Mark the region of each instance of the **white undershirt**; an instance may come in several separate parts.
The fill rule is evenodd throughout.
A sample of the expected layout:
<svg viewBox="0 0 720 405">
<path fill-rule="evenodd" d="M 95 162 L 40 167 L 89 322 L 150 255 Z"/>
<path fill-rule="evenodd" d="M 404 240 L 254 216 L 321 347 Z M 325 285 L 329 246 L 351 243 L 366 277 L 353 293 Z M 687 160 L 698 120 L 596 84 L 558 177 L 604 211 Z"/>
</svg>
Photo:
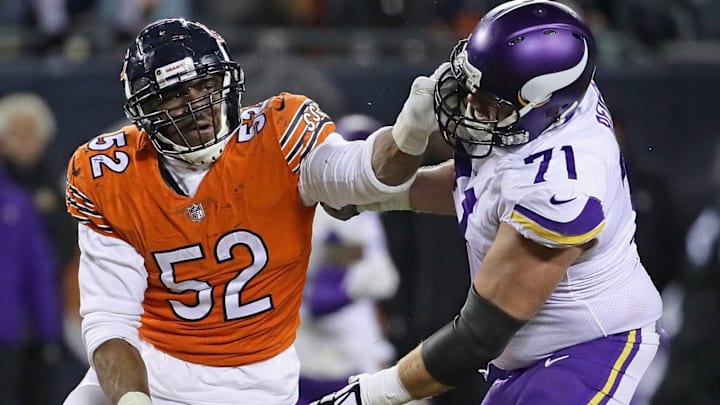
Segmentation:
<svg viewBox="0 0 720 405">
<path fill-rule="evenodd" d="M 161 161 L 162 163 L 176 183 L 185 194 L 191 198 L 195 195 L 201 182 L 210 169 L 211 164 L 198 165 L 192 166 L 184 162 L 177 159 L 170 158 L 160 155 Z"/>
</svg>

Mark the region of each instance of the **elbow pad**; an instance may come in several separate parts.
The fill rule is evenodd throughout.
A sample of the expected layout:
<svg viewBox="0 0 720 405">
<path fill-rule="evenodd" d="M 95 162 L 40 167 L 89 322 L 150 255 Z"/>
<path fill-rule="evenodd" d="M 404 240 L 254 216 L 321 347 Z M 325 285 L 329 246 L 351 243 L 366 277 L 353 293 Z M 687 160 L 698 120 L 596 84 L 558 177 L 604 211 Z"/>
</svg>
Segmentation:
<svg viewBox="0 0 720 405">
<path fill-rule="evenodd" d="M 441 383 L 451 386 L 457 386 L 466 379 L 474 375 L 490 361 L 500 355 L 510 339 L 527 321 L 514 318 L 492 303 L 479 295 L 471 285 L 467 299 L 459 314 L 449 323 L 434 333 L 422 343 L 421 352 L 424 363 L 431 376 Z"/>
</svg>

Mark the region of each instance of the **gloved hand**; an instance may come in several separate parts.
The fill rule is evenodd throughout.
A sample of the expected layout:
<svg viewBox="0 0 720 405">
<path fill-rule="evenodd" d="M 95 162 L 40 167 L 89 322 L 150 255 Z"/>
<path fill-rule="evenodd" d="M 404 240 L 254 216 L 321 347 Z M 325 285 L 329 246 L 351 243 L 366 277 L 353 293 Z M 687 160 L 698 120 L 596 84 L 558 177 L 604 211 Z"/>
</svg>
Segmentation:
<svg viewBox="0 0 720 405">
<path fill-rule="evenodd" d="M 356 205 L 347 205 L 339 209 L 336 209 L 327 204 L 322 201 L 321 205 L 325 212 L 334 218 L 345 221 L 359 214 L 358 209 Z"/>
<path fill-rule="evenodd" d="M 359 380 L 355 380 L 342 389 L 338 391 L 329 394 L 320 399 L 309 404 L 311 405 L 370 405 L 362 402 L 360 391 L 360 384 Z"/>
<path fill-rule="evenodd" d="M 350 377 L 348 381 L 348 385 L 340 390 L 327 395 L 317 401 L 312 402 L 310 405 L 396 405 L 408 403 L 413 400 L 412 396 L 409 394 L 400 381 L 396 365 L 392 367 L 372 374 L 362 374 Z"/>
<path fill-rule="evenodd" d="M 392 130 L 393 137 L 400 150 L 408 154 L 418 156 L 424 152 L 428 142 L 428 138 L 433 131 L 438 131 L 439 127 L 434 114 L 434 93 L 438 76 L 445 68 L 445 64 L 449 69 L 449 63 L 445 61 L 435 72 L 432 76 L 419 76 L 413 81 L 409 95 L 405 102 L 401 111 L 397 117 Z"/>
</svg>

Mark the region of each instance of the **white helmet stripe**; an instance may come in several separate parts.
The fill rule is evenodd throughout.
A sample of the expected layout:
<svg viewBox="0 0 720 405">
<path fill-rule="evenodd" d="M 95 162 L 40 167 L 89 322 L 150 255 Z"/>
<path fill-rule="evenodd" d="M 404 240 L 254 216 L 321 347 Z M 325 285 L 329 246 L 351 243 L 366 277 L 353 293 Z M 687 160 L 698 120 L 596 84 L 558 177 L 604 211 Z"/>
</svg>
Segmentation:
<svg viewBox="0 0 720 405">
<path fill-rule="evenodd" d="M 535 77 L 524 84 L 520 90 L 520 102 L 537 105 L 546 101 L 552 96 L 553 92 L 563 89 L 578 80 L 584 71 L 587 65 L 589 52 L 587 43 L 583 38 L 584 48 L 584 53 L 579 63 L 569 69 L 563 71 L 551 73 Z"/>
</svg>

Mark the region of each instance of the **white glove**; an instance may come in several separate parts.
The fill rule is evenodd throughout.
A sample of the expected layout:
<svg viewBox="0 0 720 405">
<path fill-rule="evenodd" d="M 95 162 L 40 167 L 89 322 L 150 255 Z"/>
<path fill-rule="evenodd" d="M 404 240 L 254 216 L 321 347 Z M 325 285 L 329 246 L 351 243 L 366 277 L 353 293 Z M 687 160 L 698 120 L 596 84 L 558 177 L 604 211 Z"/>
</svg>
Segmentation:
<svg viewBox="0 0 720 405">
<path fill-rule="evenodd" d="M 436 81 L 437 81 L 447 72 L 451 70 L 451 66 L 450 62 L 444 62 L 438 66 L 434 72 L 431 77 Z"/>
<path fill-rule="evenodd" d="M 445 62 L 438 67 L 431 77 L 419 76 L 413 81 L 409 95 L 405 102 L 401 111 L 397 117 L 392 130 L 393 138 L 399 149 L 408 154 L 418 156 L 424 152 L 427 146 L 429 136 L 434 131 L 439 131 L 439 127 L 434 114 L 434 96 L 435 86 L 440 73 L 450 67 L 449 62 Z"/>
<path fill-rule="evenodd" d="M 392 297 L 398 289 L 400 280 L 398 272 L 396 268 L 389 257 L 385 256 L 379 256 L 362 260 L 350 266 L 344 281 L 346 290 L 349 296 L 355 300 L 365 298 L 375 300 L 386 299 Z"/>
<path fill-rule="evenodd" d="M 321 399 L 310 403 L 310 405 L 370 405 L 362 402 L 360 391 L 360 381 L 354 381 L 342 389 L 325 396 Z"/>
<path fill-rule="evenodd" d="M 402 384 L 398 375 L 397 366 L 394 366 L 388 369 L 385 369 L 373 374 L 362 374 L 350 377 L 347 386 L 340 390 L 327 395 L 318 401 L 314 401 L 309 405 L 398 405 L 407 403 L 413 400 L 412 396 L 408 392 Z"/>
</svg>

